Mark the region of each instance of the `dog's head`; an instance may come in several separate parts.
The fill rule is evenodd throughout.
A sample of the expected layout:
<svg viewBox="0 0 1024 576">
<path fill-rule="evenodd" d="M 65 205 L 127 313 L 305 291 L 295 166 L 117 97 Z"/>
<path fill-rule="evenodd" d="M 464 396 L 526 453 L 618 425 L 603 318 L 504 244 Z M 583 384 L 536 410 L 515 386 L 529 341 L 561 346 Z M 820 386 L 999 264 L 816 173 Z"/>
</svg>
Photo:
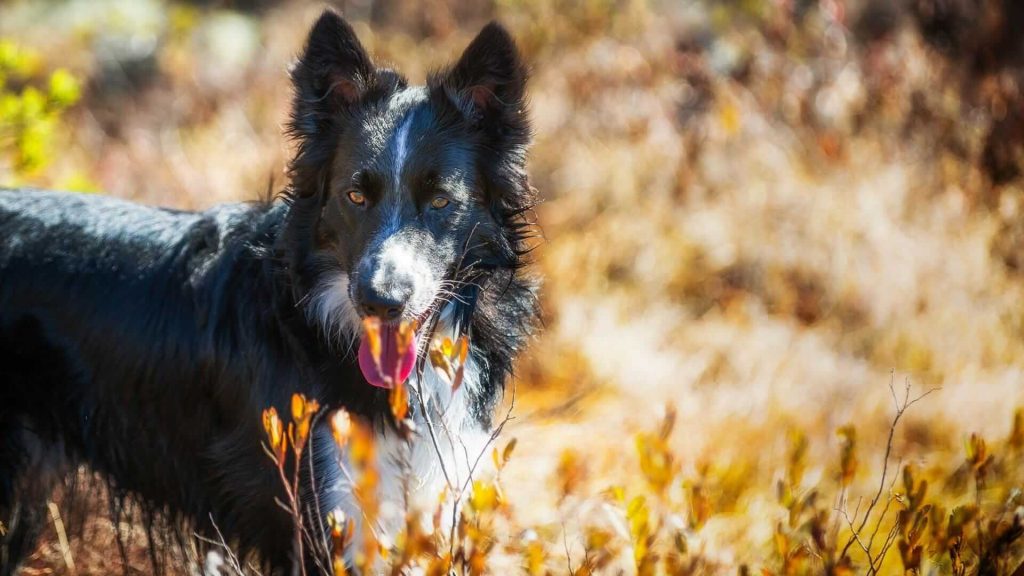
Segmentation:
<svg viewBox="0 0 1024 576">
<path fill-rule="evenodd" d="M 310 244 L 303 262 L 309 290 L 302 297 L 309 317 L 331 336 L 360 337 L 360 319 L 372 316 L 381 319 L 384 364 L 401 363 L 403 380 L 424 340 L 418 333 L 405 350 L 394 348 L 394 333 L 400 322 L 418 321 L 421 333 L 431 331 L 440 322 L 451 329 L 466 331 L 482 290 L 499 278 L 510 280 L 521 263 L 528 227 L 522 216 L 534 201 L 524 168 L 530 132 L 524 102 L 526 71 L 511 36 L 498 24 L 490 24 L 472 41 L 455 65 L 431 75 L 425 86 L 411 86 L 395 71 L 376 67 L 351 28 L 339 15 L 327 10 L 318 20 L 292 73 L 295 97 L 289 128 L 299 147 L 291 166 L 293 202 L 307 204 Z M 381 386 L 381 376 L 363 365 L 368 382 Z M 367 348 L 365 341 L 360 348 L 361 361 Z"/>
</svg>

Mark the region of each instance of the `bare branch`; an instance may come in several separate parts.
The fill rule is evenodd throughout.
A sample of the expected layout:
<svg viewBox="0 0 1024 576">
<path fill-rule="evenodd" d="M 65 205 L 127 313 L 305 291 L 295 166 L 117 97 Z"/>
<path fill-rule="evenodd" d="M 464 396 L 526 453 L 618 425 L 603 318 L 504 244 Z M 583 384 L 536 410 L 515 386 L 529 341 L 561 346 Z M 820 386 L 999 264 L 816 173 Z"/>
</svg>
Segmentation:
<svg viewBox="0 0 1024 576">
<path fill-rule="evenodd" d="M 886 499 L 886 503 L 878 518 L 874 528 L 870 536 L 869 537 L 868 546 L 872 547 L 875 538 L 882 525 L 884 519 L 891 506 L 892 502 L 896 499 L 893 495 L 893 489 L 898 478 L 898 475 L 894 475 L 888 489 L 888 498 Z M 901 461 L 896 468 L 898 470 L 903 467 Z"/>
<path fill-rule="evenodd" d="M 437 454 L 442 471 L 449 489 L 455 490 L 455 484 L 452 483 L 450 476 L 444 462 L 444 458 L 441 451 L 426 404 L 421 388 L 420 378 L 417 378 L 416 385 L 411 387 L 415 394 L 420 404 L 427 427 L 430 438 Z"/>
<path fill-rule="evenodd" d="M 932 393 L 942 389 L 938 387 L 929 389 L 922 394 L 912 399 L 910 398 L 911 384 L 908 377 L 905 382 L 902 404 L 897 396 L 894 386 L 894 372 L 891 372 L 889 387 L 895 406 L 896 411 L 889 429 L 883 461 L 882 475 L 876 492 L 866 509 L 863 517 L 855 528 L 851 522 L 851 535 L 844 546 L 840 554 L 840 558 L 846 554 L 854 542 L 861 544 L 859 536 L 866 526 L 886 487 L 886 482 L 889 472 L 889 461 L 891 456 L 896 430 L 900 421 L 907 409 Z M 870 548 L 888 510 L 891 503 L 891 496 L 889 501 L 878 518 L 873 531 L 869 539 L 868 546 Z M 895 483 L 896 477 L 889 485 L 890 494 Z"/>
<path fill-rule="evenodd" d="M 571 556 L 567 540 L 567 534 L 564 522 L 562 524 L 563 545 L 566 557 L 566 561 L 568 570 L 570 576 L 575 576 L 575 572 L 572 566 Z"/>
<path fill-rule="evenodd" d="M 243 572 L 239 562 L 237 556 L 227 543 L 212 514 L 209 517 L 211 525 L 216 533 L 219 541 L 215 541 L 208 539 L 196 534 L 194 536 L 201 541 L 221 547 L 225 551 L 229 564 L 236 574 L 241 576 Z"/>
</svg>

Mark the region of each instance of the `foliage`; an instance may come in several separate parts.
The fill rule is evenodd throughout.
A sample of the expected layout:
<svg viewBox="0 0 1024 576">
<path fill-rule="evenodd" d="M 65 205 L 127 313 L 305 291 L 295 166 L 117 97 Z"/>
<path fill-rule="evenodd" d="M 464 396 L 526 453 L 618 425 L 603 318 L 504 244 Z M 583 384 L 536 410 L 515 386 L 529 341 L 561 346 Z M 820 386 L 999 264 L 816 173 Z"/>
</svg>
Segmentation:
<svg viewBox="0 0 1024 576">
<path fill-rule="evenodd" d="M 1019 488 L 983 501 L 986 480 L 997 468 L 1010 485 L 1024 481 L 1021 453 L 1023 410 L 1016 411 L 1011 436 L 992 445 L 974 434 L 966 441 L 964 459 L 926 474 L 911 464 L 892 466 L 893 446 L 902 417 L 935 389 L 912 398 L 909 382 L 900 396 L 890 383 L 895 410 L 879 467 L 866 470 L 877 486 L 872 495 L 851 491 L 852 478 L 859 473 L 855 425 L 840 427 L 837 466 L 818 483 L 806 482 L 808 439 L 801 431 L 790 434 L 784 474 L 777 481 L 778 506 L 786 513 L 775 529 L 773 551 L 759 563 L 764 576 L 839 575 L 891 573 L 899 565 L 906 574 L 925 574 L 937 569 L 955 574 L 1009 574 L 1024 565 L 1024 515 Z M 428 574 L 482 574 L 490 572 L 489 557 L 509 531 L 532 535 L 519 542 L 505 542 L 506 551 L 521 556 L 521 569 L 528 574 L 550 574 L 551 560 L 560 556 L 556 543 L 538 538 L 545 528 L 519 526 L 502 489 L 501 472 L 511 460 L 516 440 L 492 451 L 495 475 L 466 482 L 466 503 L 456 507 L 457 520 L 450 533 L 442 529 L 447 501 L 454 496 L 446 489 L 433 513 L 433 530 L 424 532 L 419 510 L 406 510 L 406 525 L 391 545 L 372 530 L 378 510 L 372 428 L 340 409 L 331 417 L 335 441 L 352 456 L 338 464 L 352 480 L 364 516 L 362 540 L 354 540 L 355 526 L 339 509 L 328 516 L 333 546 L 317 552 L 332 559 L 319 565 L 326 576 L 349 574 L 344 552 L 355 545 L 354 566 L 361 573 L 378 573 L 386 569 L 395 575 L 418 571 Z M 623 485 L 604 490 L 603 503 L 626 527 L 618 533 L 599 523 L 581 522 L 585 538 L 582 558 L 575 565 L 567 547 L 564 552 L 568 572 L 578 576 L 607 572 L 626 550 L 636 575 L 695 574 L 721 569 L 695 545 L 702 529 L 719 511 L 710 495 L 721 480 L 704 467 L 693 477 L 681 474 L 678 457 L 668 444 L 678 415 L 670 407 L 656 430 L 636 434 L 637 464 L 643 481 L 631 496 Z M 273 407 L 264 412 L 264 425 L 270 445 L 267 451 L 279 469 L 297 531 L 295 549 L 301 558 L 304 542 L 314 546 L 316 539 L 303 522 L 316 512 L 301 509 L 295 495 L 299 476 L 289 479 L 284 472 L 289 441 L 297 463 L 319 406 L 296 394 L 287 434 Z M 564 499 L 579 494 L 578 464 L 568 452 L 556 471 Z M 929 492 L 929 478 L 946 487 L 935 494 Z M 973 489 L 964 491 L 961 476 L 968 477 Z M 741 491 L 758 491 L 757 485 L 747 484 Z M 848 503 L 855 495 L 857 504 L 851 513 Z M 740 573 L 750 573 L 747 565 L 740 565 Z"/>
<path fill-rule="evenodd" d="M 48 73 L 41 71 L 40 58 L 38 54 L 9 40 L 0 39 L 0 158 L 7 157 L 13 165 L 15 175 L 25 177 L 36 174 L 43 170 L 55 154 L 54 145 L 55 132 L 59 130 L 63 112 L 80 99 L 81 91 L 78 80 L 66 69 L 58 68 Z"/>
</svg>

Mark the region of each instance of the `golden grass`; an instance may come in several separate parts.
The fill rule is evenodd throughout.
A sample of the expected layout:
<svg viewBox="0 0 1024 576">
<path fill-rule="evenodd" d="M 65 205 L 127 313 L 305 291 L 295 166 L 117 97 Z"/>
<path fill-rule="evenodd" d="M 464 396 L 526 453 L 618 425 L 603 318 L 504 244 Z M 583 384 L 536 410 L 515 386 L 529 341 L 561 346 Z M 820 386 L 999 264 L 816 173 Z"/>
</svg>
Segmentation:
<svg viewBox="0 0 1024 576">
<path fill-rule="evenodd" d="M 519 367 L 517 410 L 500 443 L 516 437 L 519 445 L 499 476 L 503 498 L 487 521 L 495 541 L 485 564 L 492 573 L 608 573 L 656 570 L 681 573 L 844 573 L 843 548 L 857 574 L 873 564 L 850 531 L 882 488 L 861 537 L 869 537 L 885 508 L 870 554 L 881 574 L 914 564 L 916 545 L 926 573 L 976 572 L 987 553 L 995 573 L 1011 573 L 1023 561 L 1020 540 L 999 548 L 1021 524 L 1021 407 L 1024 401 L 1024 282 L 1008 263 L 1021 249 L 1015 233 L 1024 200 L 1020 181 L 994 187 L 977 164 L 988 109 L 961 97 L 962 72 L 928 48 L 909 27 L 880 44 L 864 45 L 819 9 L 797 26 L 773 3 L 668 5 L 590 0 L 551 3 L 500 1 L 495 12 L 513 28 L 533 66 L 532 107 L 538 137 L 531 158 L 533 179 L 546 202 L 537 211 L 546 236 L 535 267 L 544 278 L 545 328 Z M 99 77 L 102 38 L 153 41 L 155 76 L 124 91 L 89 96 L 65 114 L 49 165 L 33 174 L 15 173 L 7 155 L 0 153 L 0 180 L 61 186 L 76 182 L 136 200 L 191 208 L 255 196 L 280 177 L 288 152 L 279 133 L 290 95 L 284 71 L 320 5 L 290 1 L 255 15 L 144 1 L 133 12 L 105 0 L 87 11 L 79 0 L 41 11 L 41 1 L 0 6 L 0 35 L 38 52 L 43 72 L 63 65 L 82 78 Z M 443 4 L 413 24 L 372 27 L 361 18 L 356 27 L 378 58 L 395 63 L 415 81 L 458 52 L 481 22 L 457 19 Z M 107 573 L 114 544 L 94 533 L 91 544 L 71 543 L 79 573 Z M 43 545 L 30 573 L 63 572 L 56 534 Z M 912 397 L 936 389 L 911 407 L 895 428 L 889 460 L 883 460 L 896 408 L 906 380 Z M 666 412 L 675 419 L 669 433 L 660 432 Z M 132 554 L 137 569 L 146 572 L 145 554 Z M 890 533 L 889 552 L 877 560 Z"/>
</svg>

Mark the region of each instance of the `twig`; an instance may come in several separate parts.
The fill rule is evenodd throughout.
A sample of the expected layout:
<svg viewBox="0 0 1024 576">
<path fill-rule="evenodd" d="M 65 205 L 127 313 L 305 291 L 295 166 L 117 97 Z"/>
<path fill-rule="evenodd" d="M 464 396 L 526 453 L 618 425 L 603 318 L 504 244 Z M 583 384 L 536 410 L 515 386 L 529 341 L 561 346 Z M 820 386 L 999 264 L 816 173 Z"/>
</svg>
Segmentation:
<svg viewBox="0 0 1024 576">
<path fill-rule="evenodd" d="M 868 540 L 868 546 L 870 549 L 873 545 L 874 540 L 881 526 L 883 520 L 891 506 L 894 499 L 892 492 L 898 477 L 899 476 L 894 476 L 889 486 L 888 492 L 889 496 L 886 501 L 886 503 Z M 897 470 L 902 467 L 902 463 L 897 465 Z"/>
<path fill-rule="evenodd" d="M 197 534 L 194 536 L 201 541 L 219 546 L 225 551 L 231 568 L 235 570 L 236 574 L 242 575 L 243 573 L 237 558 L 234 552 L 226 542 L 222 533 L 214 519 L 212 512 L 209 516 L 211 525 L 219 538 L 219 542 L 211 540 Z"/>
<path fill-rule="evenodd" d="M 455 559 L 455 531 L 458 524 L 458 515 L 459 505 L 462 501 L 462 495 L 466 493 L 466 490 L 473 481 L 473 474 L 480 463 L 480 459 L 487 453 L 487 449 L 496 441 L 509 421 L 513 419 L 512 415 L 512 411 L 515 407 L 515 394 L 516 390 L 515 379 L 512 382 L 512 397 L 509 401 L 509 408 L 501 422 L 490 434 L 490 438 L 487 439 L 469 470 L 469 474 L 467 474 L 466 483 L 455 497 L 455 501 L 452 506 L 452 528 L 449 537 L 449 552 Z"/>
<path fill-rule="evenodd" d="M 865 511 L 864 516 L 855 530 L 851 522 L 850 528 L 852 532 L 851 536 L 845 544 L 839 557 L 845 556 L 850 547 L 855 541 L 859 541 L 859 534 L 865 527 L 885 488 L 888 474 L 888 465 L 893 446 L 896 429 L 900 420 L 907 409 L 930 394 L 942 388 L 931 388 L 914 399 L 910 399 L 910 392 L 911 386 L 908 378 L 905 384 L 902 405 L 898 398 L 893 384 L 894 380 L 894 371 L 892 371 L 889 386 L 896 410 L 895 415 L 891 424 L 889 430 L 883 462 L 882 476 L 879 483 L 878 489 Z M 885 512 L 878 520 L 880 525 Z"/>
<path fill-rule="evenodd" d="M 455 486 L 452 482 L 444 462 L 444 458 L 433 429 L 433 424 L 430 418 L 424 397 L 422 393 L 421 387 L 422 374 L 417 380 L 415 387 L 411 387 L 415 393 L 422 409 L 430 438 L 433 444 L 436 453 L 437 453 L 442 471 L 449 489 L 454 490 Z"/>
<path fill-rule="evenodd" d="M 435 403 L 434 409 L 442 428 L 446 435 L 451 449 L 452 461 L 454 468 L 452 474 L 454 477 L 454 485 L 457 486 L 462 483 L 459 476 L 459 468 L 458 455 L 456 451 L 456 440 L 445 420 L 445 415 L 440 410 L 439 406 Z M 465 454 L 466 466 L 469 467 L 469 457 L 463 441 L 463 446 Z M 438 454 L 439 459 L 444 459 Z"/>
<path fill-rule="evenodd" d="M 57 504 L 52 501 L 48 501 L 47 505 L 57 533 L 60 551 L 66 567 L 67 567 L 69 574 L 75 574 L 76 570 L 64 525 Z"/>
<path fill-rule="evenodd" d="M 348 482 L 349 492 L 352 496 L 358 498 L 358 495 L 355 490 L 357 484 L 340 457 L 338 461 L 338 466 L 346 480 Z M 382 526 L 379 525 L 375 527 L 374 523 L 360 505 L 361 514 L 376 539 L 379 540 L 383 530 Z"/>
<path fill-rule="evenodd" d="M 563 545 L 565 552 L 568 571 L 570 576 L 575 576 L 575 571 L 572 566 L 571 557 L 569 548 L 567 540 L 567 534 L 564 522 L 564 520 L 562 524 L 563 538 Z"/>
<path fill-rule="evenodd" d="M 325 528 L 321 511 L 321 506 L 317 487 L 313 461 L 315 452 L 313 444 L 313 439 L 315 435 L 311 432 L 316 429 L 317 423 L 321 419 L 323 412 L 318 412 L 312 419 L 310 426 L 311 433 L 309 434 L 308 445 L 309 451 L 307 456 L 309 472 L 311 490 L 313 494 L 315 514 L 320 536 L 320 552 L 324 554 L 326 558 L 330 558 L 330 548 L 328 544 Z"/>
<path fill-rule="evenodd" d="M 846 522 L 852 533 L 851 542 L 856 542 L 864 552 L 868 559 L 870 565 L 873 567 L 874 563 L 870 550 L 863 542 L 860 538 L 858 530 L 854 529 L 854 523 L 845 509 L 838 509 L 837 511 L 842 515 Z M 840 557 L 841 558 L 846 555 L 846 549 L 845 547 Z M 849 541 L 846 548 L 850 545 Z"/>
<path fill-rule="evenodd" d="M 481 451 L 478 455 L 469 471 L 469 476 L 462 489 L 463 493 L 472 481 L 473 474 L 478 466 L 480 461 L 490 446 L 499 436 L 508 422 L 515 419 L 511 414 L 515 406 L 516 396 L 516 387 L 514 382 L 513 382 L 509 409 L 501 423 L 493 430 L 489 438 L 485 443 Z"/>
</svg>

